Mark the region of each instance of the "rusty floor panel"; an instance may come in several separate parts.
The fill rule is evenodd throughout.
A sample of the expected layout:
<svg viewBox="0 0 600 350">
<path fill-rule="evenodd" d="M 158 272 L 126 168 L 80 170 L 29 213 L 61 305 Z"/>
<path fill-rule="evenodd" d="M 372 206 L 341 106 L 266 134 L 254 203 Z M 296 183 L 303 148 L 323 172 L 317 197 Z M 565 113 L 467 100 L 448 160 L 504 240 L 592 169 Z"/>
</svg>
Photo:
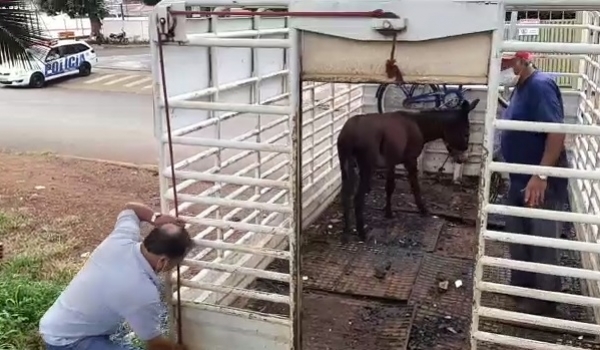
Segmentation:
<svg viewBox="0 0 600 350">
<path fill-rule="evenodd" d="M 476 255 L 477 243 L 477 236 L 475 227 L 471 227 L 453 223 L 447 223 L 440 234 L 435 253 L 439 255 L 450 257 L 466 259 L 472 259 Z"/>
<path fill-rule="evenodd" d="M 474 266 L 473 261 L 448 257 L 440 256 L 433 254 L 426 254 L 423 259 L 419 273 L 409 300 L 410 304 L 422 304 L 426 303 L 431 305 L 447 315 L 454 317 L 468 317 L 471 313 L 472 277 Z M 441 283 L 448 283 L 447 287 L 440 286 Z M 461 283 L 457 289 L 456 284 L 458 280 Z"/>
<path fill-rule="evenodd" d="M 408 339 L 410 325 L 413 317 L 414 307 L 403 305 L 388 305 L 365 300 L 351 299 L 334 295 L 311 293 L 305 293 L 303 300 L 303 308 L 305 316 L 303 320 L 303 349 L 318 350 L 330 350 L 334 349 L 347 350 L 362 350 L 366 349 L 389 350 L 405 350 Z"/>
<path fill-rule="evenodd" d="M 370 240 L 366 243 L 353 242 L 343 246 L 336 237 L 327 240 L 313 241 L 303 255 L 302 273 L 306 280 L 302 283 L 305 288 L 360 296 L 365 296 L 403 301 L 407 301 L 420 266 L 421 256 L 405 249 L 401 249 L 382 241 L 382 238 Z M 379 234 L 379 230 L 373 229 L 371 235 Z"/>
</svg>

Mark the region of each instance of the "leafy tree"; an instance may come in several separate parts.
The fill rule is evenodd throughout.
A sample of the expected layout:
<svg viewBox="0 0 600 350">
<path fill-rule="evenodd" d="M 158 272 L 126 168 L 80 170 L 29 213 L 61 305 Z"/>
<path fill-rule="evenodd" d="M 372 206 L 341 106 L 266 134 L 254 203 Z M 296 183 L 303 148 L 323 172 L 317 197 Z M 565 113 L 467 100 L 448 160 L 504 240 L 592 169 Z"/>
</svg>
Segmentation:
<svg viewBox="0 0 600 350">
<path fill-rule="evenodd" d="M 25 50 L 28 46 L 35 45 L 44 44 L 45 42 L 41 29 L 37 20 L 37 16 L 35 10 L 27 0 L 2 0 L 0 3 L 0 64 L 17 61 L 22 62 L 28 62 L 27 54 Z"/>
<path fill-rule="evenodd" d="M 104 0 L 37 0 L 41 10 L 51 15 L 56 15 L 60 13 L 65 13 L 71 18 L 87 16 L 90 19 L 92 36 L 96 36 L 100 34 L 101 26 L 101 21 L 108 13 Z"/>
</svg>

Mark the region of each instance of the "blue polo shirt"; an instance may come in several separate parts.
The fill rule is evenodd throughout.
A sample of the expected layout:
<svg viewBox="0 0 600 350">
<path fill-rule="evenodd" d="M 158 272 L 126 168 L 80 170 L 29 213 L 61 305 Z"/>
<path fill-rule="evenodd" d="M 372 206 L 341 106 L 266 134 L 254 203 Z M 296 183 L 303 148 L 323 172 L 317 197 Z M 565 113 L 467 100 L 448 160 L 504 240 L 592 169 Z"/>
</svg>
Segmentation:
<svg viewBox="0 0 600 350">
<path fill-rule="evenodd" d="M 504 111 L 503 119 L 522 121 L 554 123 L 564 123 L 564 112 L 562 96 L 559 88 L 552 77 L 546 73 L 535 71 L 532 75 L 515 89 L 511 97 L 509 107 Z M 503 130 L 501 138 L 501 149 L 504 160 L 509 163 L 540 165 L 545 148 L 547 133 L 543 133 Z M 525 188 L 530 178 L 528 174 L 514 174 L 510 173 L 511 191 L 519 191 Z M 564 178 L 548 178 L 549 187 L 561 192 L 566 190 L 568 180 Z M 566 167 L 567 163 L 565 150 L 563 151 L 557 166 Z"/>
</svg>

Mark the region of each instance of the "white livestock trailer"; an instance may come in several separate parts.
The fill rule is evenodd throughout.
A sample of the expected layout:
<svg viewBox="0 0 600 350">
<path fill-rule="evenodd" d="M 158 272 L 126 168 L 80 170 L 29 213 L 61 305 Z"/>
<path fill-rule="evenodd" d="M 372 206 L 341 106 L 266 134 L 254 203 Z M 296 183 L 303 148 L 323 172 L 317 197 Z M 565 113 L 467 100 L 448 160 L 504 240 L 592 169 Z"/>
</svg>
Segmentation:
<svg viewBox="0 0 600 350">
<path fill-rule="evenodd" d="M 386 72 L 386 61 L 392 56 L 407 83 L 462 84 L 468 87 L 467 97 L 484 99 L 472 117 L 471 156 L 465 165 L 453 165 L 443 170 L 459 181 L 464 177 L 479 177 L 477 226 L 478 252 L 471 267 L 473 283 L 470 349 L 582 349 L 584 345 L 544 342 L 522 335 L 494 333 L 480 327 L 484 319 L 535 325 L 587 335 L 600 335 L 599 322 L 587 323 L 528 315 L 482 304 L 481 293 L 522 296 L 592 307 L 598 320 L 600 270 L 597 245 L 600 208 L 598 183 L 600 95 L 599 0 L 509 0 L 487 1 L 465 0 L 340 1 L 318 0 L 163 0 L 154 10 L 150 22 L 154 83 L 155 135 L 159 143 L 161 211 L 175 213 L 186 219 L 200 249 L 191 253 L 170 282 L 176 292 L 167 295 L 175 310 L 171 329 L 191 350 L 240 349 L 302 349 L 302 285 L 308 283 L 301 266 L 302 232 L 332 204 L 341 186 L 335 137 L 350 115 L 374 111 L 376 83 L 395 82 Z M 567 125 L 497 120 L 501 53 L 519 50 L 576 59 L 581 69 L 573 75 L 578 89 L 564 91 Z M 521 208 L 489 203 L 491 172 L 514 172 L 570 178 L 571 211 L 565 212 Z M 509 164 L 491 160 L 497 130 L 518 130 L 532 132 L 559 132 L 569 134 L 572 169 L 565 169 Z M 582 33 L 580 43 L 547 43 L 504 40 L 507 10 L 579 10 L 583 22 L 569 27 Z M 484 269 L 489 267 L 538 272 L 586 280 L 584 295 L 548 292 L 514 287 L 484 279 Z M 488 213 L 573 222 L 579 241 L 524 236 L 488 229 Z M 485 247 L 495 242 L 518 243 L 580 252 L 583 268 L 545 265 L 489 256 Z M 426 173 L 437 170 L 446 158 L 444 147 L 434 143 L 426 149 L 421 166 Z M 287 295 L 251 288 L 257 278 L 286 284 Z M 286 315 L 276 315 L 252 306 L 252 300 L 286 304 Z M 275 261 L 286 261 L 286 267 L 276 271 L 266 268 Z M 184 127 L 171 130 L 170 119 L 179 118 Z M 395 347 L 380 346 L 376 349 L 405 349 L 409 341 Z M 545 24 L 521 24 L 525 27 L 541 27 Z M 336 263 L 323 258 L 323 265 Z M 446 345 L 435 349 L 455 349 Z"/>
</svg>

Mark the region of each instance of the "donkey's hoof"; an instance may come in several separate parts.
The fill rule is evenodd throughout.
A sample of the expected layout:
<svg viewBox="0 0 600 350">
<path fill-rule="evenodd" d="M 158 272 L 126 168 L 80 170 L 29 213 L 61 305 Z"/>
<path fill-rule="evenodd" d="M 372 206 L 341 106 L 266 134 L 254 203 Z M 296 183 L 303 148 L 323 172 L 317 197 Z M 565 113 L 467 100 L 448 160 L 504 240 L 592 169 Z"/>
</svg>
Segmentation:
<svg viewBox="0 0 600 350">
<path fill-rule="evenodd" d="M 346 244 L 349 243 L 349 235 L 345 234 L 342 234 L 341 238 L 341 242 L 342 244 Z"/>
<path fill-rule="evenodd" d="M 423 208 L 424 209 L 421 209 L 419 210 L 420 214 L 422 217 L 426 217 L 430 215 L 430 214 L 428 210 Z"/>
<path fill-rule="evenodd" d="M 387 219 L 392 219 L 393 217 L 393 213 L 390 211 L 385 211 L 384 216 Z"/>
</svg>

